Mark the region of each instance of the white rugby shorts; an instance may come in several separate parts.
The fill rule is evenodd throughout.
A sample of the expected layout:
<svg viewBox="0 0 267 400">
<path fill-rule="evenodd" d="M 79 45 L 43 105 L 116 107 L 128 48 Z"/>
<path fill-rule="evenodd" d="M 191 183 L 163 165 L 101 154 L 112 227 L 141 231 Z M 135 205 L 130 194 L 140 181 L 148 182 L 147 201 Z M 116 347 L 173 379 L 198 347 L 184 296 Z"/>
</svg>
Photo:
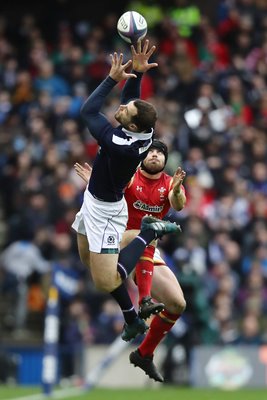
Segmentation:
<svg viewBox="0 0 267 400">
<path fill-rule="evenodd" d="M 115 254 L 119 252 L 119 243 L 126 228 L 128 217 L 128 210 L 126 201 L 124 197 L 119 202 L 107 202 L 101 201 L 93 197 L 87 188 L 84 193 L 84 199 L 80 211 L 77 213 L 74 221 L 71 227 L 77 232 L 87 236 L 90 251 L 98 253 L 111 253 Z"/>
</svg>

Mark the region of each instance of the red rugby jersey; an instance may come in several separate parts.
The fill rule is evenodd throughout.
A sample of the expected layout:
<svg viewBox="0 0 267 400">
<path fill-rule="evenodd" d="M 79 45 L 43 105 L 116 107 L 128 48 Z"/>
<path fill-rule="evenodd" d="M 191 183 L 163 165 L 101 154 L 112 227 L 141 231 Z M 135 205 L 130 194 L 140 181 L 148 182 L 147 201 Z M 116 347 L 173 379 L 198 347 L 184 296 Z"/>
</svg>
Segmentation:
<svg viewBox="0 0 267 400">
<path fill-rule="evenodd" d="M 141 221 L 142 217 L 147 214 L 152 215 L 157 218 L 162 219 L 166 214 L 171 206 L 168 197 L 169 193 L 172 188 L 172 177 L 163 172 L 159 179 L 155 179 L 155 180 L 147 178 L 142 174 L 139 168 L 127 186 L 125 192 L 125 196 L 128 206 L 128 220 L 127 229 L 140 229 Z"/>
</svg>

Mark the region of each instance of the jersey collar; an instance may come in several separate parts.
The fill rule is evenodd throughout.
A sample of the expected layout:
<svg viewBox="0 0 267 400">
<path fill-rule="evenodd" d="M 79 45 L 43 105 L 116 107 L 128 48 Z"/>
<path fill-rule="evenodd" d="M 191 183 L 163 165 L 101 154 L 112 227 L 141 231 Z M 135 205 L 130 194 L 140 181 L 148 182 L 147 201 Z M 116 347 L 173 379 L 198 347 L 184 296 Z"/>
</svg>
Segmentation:
<svg viewBox="0 0 267 400">
<path fill-rule="evenodd" d="M 155 129 L 151 128 L 151 132 L 147 133 L 143 133 L 133 132 L 130 131 L 125 128 L 122 128 L 122 131 L 128 136 L 130 136 L 136 139 L 141 140 L 147 140 L 152 138 L 154 131 L 154 130 Z"/>
</svg>

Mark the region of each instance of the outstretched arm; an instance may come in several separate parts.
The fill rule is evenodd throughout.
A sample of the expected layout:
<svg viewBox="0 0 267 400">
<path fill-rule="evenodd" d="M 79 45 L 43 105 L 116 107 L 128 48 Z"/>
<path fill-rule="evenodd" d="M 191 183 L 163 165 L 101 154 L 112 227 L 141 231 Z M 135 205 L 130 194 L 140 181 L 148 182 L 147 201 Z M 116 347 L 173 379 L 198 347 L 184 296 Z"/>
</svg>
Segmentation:
<svg viewBox="0 0 267 400">
<path fill-rule="evenodd" d="M 149 40 L 146 40 L 142 50 L 142 45 L 141 41 L 138 41 L 136 50 L 133 45 L 131 46 L 132 58 L 132 69 L 138 79 L 128 79 L 123 89 L 121 99 L 121 103 L 125 104 L 134 99 L 140 98 L 141 82 L 142 74 L 146 72 L 152 68 L 159 66 L 157 63 L 149 63 L 149 60 L 157 47 L 153 46 L 149 49 Z"/>
<path fill-rule="evenodd" d="M 132 78 L 136 78 L 136 75 L 133 73 L 127 73 L 126 70 L 132 63 L 132 60 L 130 60 L 123 65 L 123 54 L 118 55 L 116 52 L 111 56 L 111 67 L 109 75 L 93 92 L 88 98 L 83 105 L 81 110 L 81 114 L 85 122 L 91 133 L 97 140 L 100 139 L 100 135 L 104 133 L 107 128 L 112 126 L 104 115 L 99 112 L 101 108 L 105 99 L 115 85 L 119 82 L 125 79 Z"/>
<path fill-rule="evenodd" d="M 173 187 L 169 194 L 169 200 L 172 207 L 173 208 L 177 211 L 179 211 L 183 209 L 185 205 L 186 201 L 186 198 L 183 186 L 183 181 L 186 175 L 186 174 L 185 170 L 184 172 L 181 167 L 178 167 L 173 177 Z"/>
</svg>

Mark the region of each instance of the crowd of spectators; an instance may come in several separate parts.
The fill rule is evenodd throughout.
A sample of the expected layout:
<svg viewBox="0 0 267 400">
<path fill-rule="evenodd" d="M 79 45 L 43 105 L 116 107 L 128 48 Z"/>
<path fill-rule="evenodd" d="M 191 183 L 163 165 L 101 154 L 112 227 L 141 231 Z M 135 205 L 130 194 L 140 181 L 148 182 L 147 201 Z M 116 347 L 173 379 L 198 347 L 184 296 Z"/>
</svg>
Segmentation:
<svg viewBox="0 0 267 400">
<path fill-rule="evenodd" d="M 178 213 L 171 211 L 167 217 L 181 223 L 183 234 L 178 237 L 165 237 L 160 243 L 162 254 L 180 281 L 185 293 L 187 308 L 180 322 L 185 328 L 173 330 L 178 341 L 184 333 L 191 344 L 204 343 L 234 343 L 261 344 L 267 341 L 267 98 L 267 4 L 265 0 L 228 0 L 218 2 L 215 21 L 205 15 L 192 2 L 177 0 L 170 9 L 150 2 L 136 2 L 129 6 L 145 14 L 149 27 L 147 38 L 158 47 L 154 57 L 160 66 L 143 77 L 142 97 L 154 103 L 158 111 L 157 137 L 168 145 L 170 153 L 166 171 L 172 174 L 180 164 L 187 173 L 185 182 L 187 201 L 185 209 Z M 30 311 L 43 313 L 49 272 L 55 268 L 70 271 L 77 280 L 72 300 L 65 299 L 63 320 L 66 328 L 62 340 L 66 343 L 77 341 L 88 343 L 111 342 L 121 329 L 122 323 L 119 311 L 106 295 L 95 291 L 88 273 L 80 263 L 77 251 L 75 234 L 71 231 L 71 224 L 81 203 L 84 185 L 73 169 L 74 162 L 93 162 L 97 149 L 96 143 L 81 121 L 79 111 L 87 96 L 110 71 L 110 51 L 123 51 L 127 60 L 130 56 L 130 48 L 116 33 L 117 14 L 109 12 L 97 23 L 91 18 L 76 21 L 58 18 L 52 27 L 43 26 L 35 15 L 29 13 L 21 16 L 16 27 L 10 28 L 10 22 L 3 13 L 0 18 L 0 247 L 1 254 L 0 283 L 0 299 L 13 299 L 2 320 L 2 328 L 27 329 L 27 316 L 21 319 L 11 318 L 21 281 L 27 284 L 25 307 Z M 119 102 L 120 88 L 116 88 L 108 99 L 104 111 L 111 119 Z M 35 260 L 24 255 L 30 245 L 42 268 Z M 135 299 L 135 287 L 131 284 L 130 291 Z M 55 34 L 53 38 L 46 33 L 51 28 Z M 7 264 L 4 255 L 10 252 Z"/>
</svg>

